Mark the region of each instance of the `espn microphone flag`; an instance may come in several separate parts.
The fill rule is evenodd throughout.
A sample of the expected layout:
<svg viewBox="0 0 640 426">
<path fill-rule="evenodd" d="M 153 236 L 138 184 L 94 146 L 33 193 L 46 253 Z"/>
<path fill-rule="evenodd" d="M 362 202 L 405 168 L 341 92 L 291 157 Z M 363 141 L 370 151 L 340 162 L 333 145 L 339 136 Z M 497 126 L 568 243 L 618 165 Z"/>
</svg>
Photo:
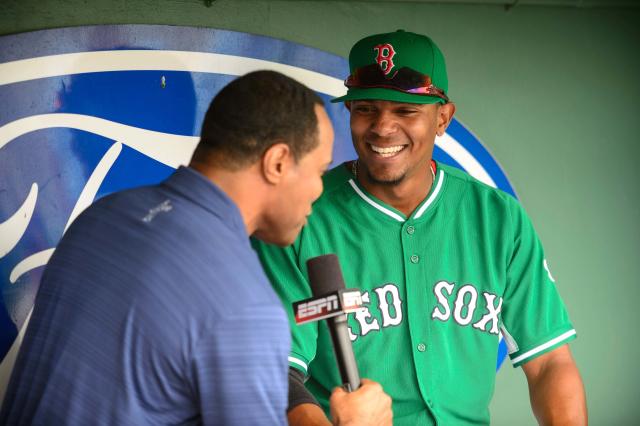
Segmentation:
<svg viewBox="0 0 640 426">
<path fill-rule="evenodd" d="M 297 325 L 326 318 L 332 341 L 341 379 L 346 390 L 351 391 L 358 389 L 360 385 L 360 378 L 348 331 L 346 313 L 358 310 L 362 305 L 362 299 L 360 291 L 356 289 L 346 289 L 338 258 L 335 254 L 329 254 L 312 258 L 307 261 L 307 266 L 310 286 L 314 297 L 293 304 L 296 321 Z"/>
<path fill-rule="evenodd" d="M 361 291 L 353 289 L 343 289 L 328 293 L 318 297 L 314 297 L 297 302 L 293 304 L 295 316 L 295 320 L 298 325 L 357 311 L 363 305 Z"/>
</svg>

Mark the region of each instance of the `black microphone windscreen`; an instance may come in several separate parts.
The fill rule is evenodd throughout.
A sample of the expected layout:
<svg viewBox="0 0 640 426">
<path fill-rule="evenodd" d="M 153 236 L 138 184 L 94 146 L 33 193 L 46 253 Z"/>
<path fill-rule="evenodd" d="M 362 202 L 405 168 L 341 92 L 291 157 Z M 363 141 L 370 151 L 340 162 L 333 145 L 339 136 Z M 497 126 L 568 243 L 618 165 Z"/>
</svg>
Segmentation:
<svg viewBox="0 0 640 426">
<path fill-rule="evenodd" d="M 307 265 L 309 280 L 313 296 L 320 296 L 338 290 L 345 289 L 345 284 L 338 258 L 335 254 L 329 254 L 318 256 L 307 260 Z"/>
</svg>

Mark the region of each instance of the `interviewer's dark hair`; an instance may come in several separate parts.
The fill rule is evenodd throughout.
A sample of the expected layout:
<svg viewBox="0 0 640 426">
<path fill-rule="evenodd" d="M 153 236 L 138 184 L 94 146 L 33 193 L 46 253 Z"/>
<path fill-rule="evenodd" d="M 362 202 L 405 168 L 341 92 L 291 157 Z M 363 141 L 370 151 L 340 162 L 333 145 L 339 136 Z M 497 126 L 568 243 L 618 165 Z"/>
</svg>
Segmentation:
<svg viewBox="0 0 640 426">
<path fill-rule="evenodd" d="M 257 161 L 268 148 L 278 141 L 284 142 L 289 146 L 296 161 L 318 145 L 318 124 L 314 109 L 315 104 L 323 105 L 322 101 L 316 93 L 302 84 L 282 74 L 272 71 L 257 71 L 245 75 L 233 81 L 221 90 L 212 101 L 203 121 L 200 141 L 193 156 L 193 160 L 214 162 L 216 166 L 237 170 Z"/>
</svg>

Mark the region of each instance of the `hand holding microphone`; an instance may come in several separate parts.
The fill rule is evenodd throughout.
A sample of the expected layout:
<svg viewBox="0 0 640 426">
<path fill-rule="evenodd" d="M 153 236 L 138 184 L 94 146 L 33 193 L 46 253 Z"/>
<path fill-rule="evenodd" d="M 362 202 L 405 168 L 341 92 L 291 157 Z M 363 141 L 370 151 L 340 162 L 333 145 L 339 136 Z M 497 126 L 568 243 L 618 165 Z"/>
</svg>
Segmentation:
<svg viewBox="0 0 640 426">
<path fill-rule="evenodd" d="M 361 291 L 354 289 L 346 289 L 338 259 L 335 253 L 312 258 L 307 261 L 308 275 L 313 297 L 293 304 L 296 322 L 298 324 L 326 319 L 332 340 L 340 375 L 343 385 L 334 389 L 330 398 L 330 408 L 333 424 L 342 426 L 371 425 L 392 425 L 391 399 L 383 390 L 381 384 L 367 379 L 360 379 L 351 341 L 348 333 L 346 313 L 357 311 L 362 305 Z"/>
<path fill-rule="evenodd" d="M 382 386 L 378 383 L 367 379 L 362 379 L 360 388 L 354 392 L 347 392 L 341 386 L 334 389 L 330 398 L 330 406 L 331 416 L 334 425 L 345 426 L 367 425 L 368 426 L 381 426 L 392 425 L 393 420 L 392 407 L 392 400 L 383 390 Z"/>
<path fill-rule="evenodd" d="M 346 391 L 355 391 L 360 385 L 360 378 L 347 328 L 347 313 L 356 311 L 362 304 L 361 292 L 356 289 L 345 289 L 345 285 L 338 259 L 335 253 L 312 258 L 307 261 L 308 275 L 313 297 L 293 304 L 296 322 L 298 325 L 308 322 L 326 319 L 331 336 L 341 378 Z"/>
</svg>

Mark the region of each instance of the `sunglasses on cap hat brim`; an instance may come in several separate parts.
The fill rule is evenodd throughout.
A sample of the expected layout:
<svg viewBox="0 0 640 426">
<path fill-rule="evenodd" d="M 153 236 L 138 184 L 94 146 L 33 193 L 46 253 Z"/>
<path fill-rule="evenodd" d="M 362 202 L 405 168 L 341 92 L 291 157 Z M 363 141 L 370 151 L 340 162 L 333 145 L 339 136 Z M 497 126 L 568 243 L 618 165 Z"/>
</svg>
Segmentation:
<svg viewBox="0 0 640 426">
<path fill-rule="evenodd" d="M 386 76 L 377 64 L 371 64 L 366 66 L 358 68 L 346 79 L 344 83 L 347 88 L 364 89 L 373 89 L 377 88 L 394 90 L 413 95 L 429 96 L 438 98 L 444 100 L 446 104 L 450 101 L 444 91 L 432 84 L 432 80 L 430 76 L 407 67 L 403 67 L 393 72 L 390 77 Z"/>
</svg>

